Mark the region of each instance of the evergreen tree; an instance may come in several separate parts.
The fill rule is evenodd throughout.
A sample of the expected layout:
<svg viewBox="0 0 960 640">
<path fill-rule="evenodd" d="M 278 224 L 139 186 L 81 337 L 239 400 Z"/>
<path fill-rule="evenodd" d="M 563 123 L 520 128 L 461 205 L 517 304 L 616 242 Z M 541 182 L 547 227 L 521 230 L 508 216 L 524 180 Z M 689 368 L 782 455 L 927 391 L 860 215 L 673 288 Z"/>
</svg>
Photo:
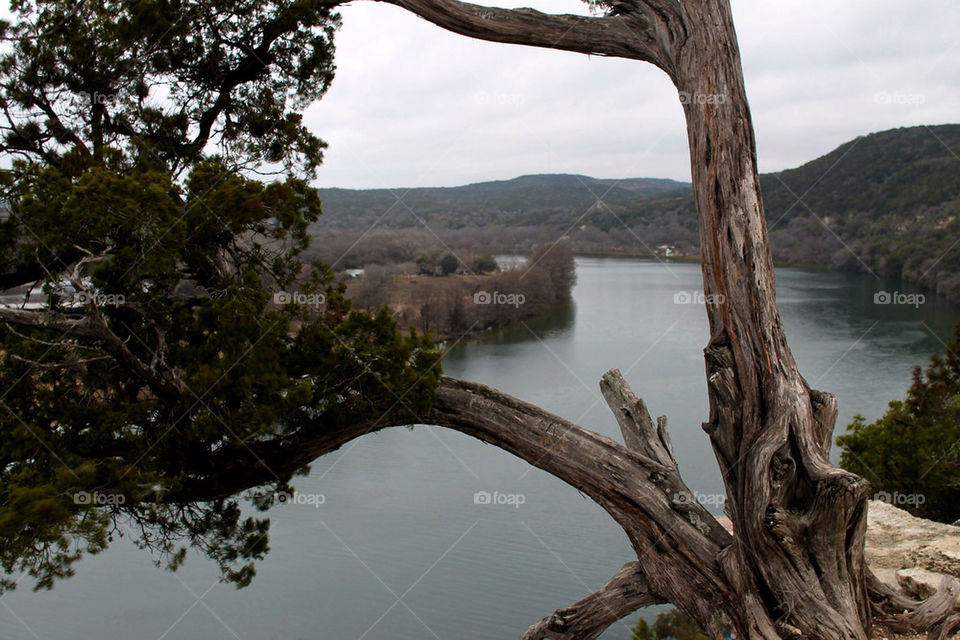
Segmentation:
<svg viewBox="0 0 960 640">
<path fill-rule="evenodd" d="M 478 274 L 488 273 L 497 271 L 499 269 L 499 265 L 491 254 L 487 253 L 479 256 L 473 260 L 472 270 Z"/>
<path fill-rule="evenodd" d="M 440 268 L 443 275 L 448 275 L 456 272 L 459 265 L 459 261 L 457 257 L 449 252 L 443 255 L 440 261 Z"/>
<path fill-rule="evenodd" d="M 8 46 L 0 61 L 0 152 L 14 160 L 0 182 L 7 211 L 0 221 L 0 290 L 16 290 L 33 304 L 0 308 L 0 564 L 7 573 L 26 571 L 44 588 L 69 575 L 84 552 L 98 552 L 125 531 L 171 568 L 184 562 L 184 544 L 192 544 L 219 564 L 226 579 L 243 586 L 254 576 L 253 562 L 267 552 L 268 519 L 245 517 L 230 482 L 249 473 L 272 447 L 294 447 L 309 435 L 356 422 L 373 428 L 410 421 L 429 407 L 438 375 L 437 354 L 425 339 L 400 333 L 390 316 L 355 312 L 322 264 L 304 265 L 298 257 L 310 242 L 306 227 L 320 215 L 320 200 L 306 182 L 322 158 L 323 142 L 304 128 L 295 109 L 323 94 L 333 75 L 331 36 L 339 19 L 313 3 L 208 0 L 76 3 L 41 0 L 12 3 L 16 23 L 2 26 Z M 271 469 L 268 486 L 250 497 L 255 508 L 266 509 L 304 466 Z M 275 174 L 267 184 L 249 177 L 257 170 Z M 238 460 L 229 475 L 216 460 Z"/>
<path fill-rule="evenodd" d="M 678 609 L 674 608 L 664 613 L 659 613 L 652 627 L 645 619 L 640 618 L 634 626 L 632 630 L 631 640 L 710 640 L 709 636 L 688 616 Z"/>
<path fill-rule="evenodd" d="M 644 618 L 640 618 L 632 629 L 631 640 L 655 640 L 654 635 L 648 623 Z"/>
<path fill-rule="evenodd" d="M 888 501 L 917 515 L 951 523 L 960 517 L 960 372 L 960 322 L 954 328 L 954 335 L 944 355 L 933 354 L 926 370 L 915 368 L 912 382 L 904 401 L 891 401 L 885 415 L 870 424 L 859 414 L 848 427 L 848 433 L 837 437 L 837 443 L 843 448 L 840 465 L 870 480 L 873 485 L 875 499 Z"/>
</svg>

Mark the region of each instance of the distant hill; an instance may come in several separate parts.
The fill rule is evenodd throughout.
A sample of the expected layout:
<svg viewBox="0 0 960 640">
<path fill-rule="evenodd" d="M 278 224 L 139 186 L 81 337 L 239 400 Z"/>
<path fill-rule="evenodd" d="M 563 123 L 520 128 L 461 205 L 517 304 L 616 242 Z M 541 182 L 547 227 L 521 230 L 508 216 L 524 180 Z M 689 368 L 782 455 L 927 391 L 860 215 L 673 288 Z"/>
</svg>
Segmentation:
<svg viewBox="0 0 960 640">
<path fill-rule="evenodd" d="M 763 176 L 761 181 L 775 258 L 873 272 L 919 284 L 956 300 L 960 297 L 960 124 L 943 126 L 902 128 L 860 137 L 796 169 Z"/>
<path fill-rule="evenodd" d="M 325 212 L 318 225 L 318 229 L 367 229 L 380 218 L 379 227 L 390 228 L 421 227 L 423 223 L 440 228 L 484 227 L 491 225 L 558 225 L 569 220 L 572 212 L 582 213 L 600 198 L 612 205 L 624 205 L 638 200 L 681 189 L 689 190 L 690 184 L 672 180 L 647 178 L 603 179 L 567 174 L 524 175 L 510 180 L 486 182 L 447 188 L 410 188 L 355 190 L 332 188 L 319 190 Z"/>
<path fill-rule="evenodd" d="M 951 298 L 960 299 L 960 125 L 901 128 L 859 137 L 797 168 L 760 176 L 775 260 L 873 272 L 923 285 Z M 695 253 L 697 238 L 695 210 L 689 183 L 650 178 L 602 179 L 571 175 L 528 175 L 509 180 L 446 188 L 357 190 L 321 189 L 324 213 L 315 231 L 368 229 L 379 220 L 378 228 L 422 228 L 424 224 L 435 230 L 538 227 L 568 234 L 576 251 L 623 253 L 642 245 L 645 250 L 661 243 L 680 244 Z"/>
</svg>

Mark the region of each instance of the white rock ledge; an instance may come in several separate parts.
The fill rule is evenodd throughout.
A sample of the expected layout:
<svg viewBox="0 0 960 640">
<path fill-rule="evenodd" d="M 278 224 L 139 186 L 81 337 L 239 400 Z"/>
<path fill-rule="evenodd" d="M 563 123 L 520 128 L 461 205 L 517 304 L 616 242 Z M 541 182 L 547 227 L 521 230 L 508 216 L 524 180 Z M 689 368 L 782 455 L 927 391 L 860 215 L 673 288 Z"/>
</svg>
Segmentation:
<svg viewBox="0 0 960 640">
<path fill-rule="evenodd" d="M 883 502 L 869 501 L 868 522 L 865 551 L 867 563 L 877 576 L 883 580 L 901 587 L 909 595 L 916 598 L 925 598 L 935 591 L 944 576 L 960 577 L 960 527 L 914 517 L 906 511 Z"/>
</svg>

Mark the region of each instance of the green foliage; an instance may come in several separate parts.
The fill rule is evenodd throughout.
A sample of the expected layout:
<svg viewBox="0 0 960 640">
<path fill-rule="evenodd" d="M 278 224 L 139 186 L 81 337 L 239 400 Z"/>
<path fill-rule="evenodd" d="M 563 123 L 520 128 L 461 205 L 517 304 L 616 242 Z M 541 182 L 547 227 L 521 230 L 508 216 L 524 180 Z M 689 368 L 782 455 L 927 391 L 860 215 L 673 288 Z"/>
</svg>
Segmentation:
<svg viewBox="0 0 960 640">
<path fill-rule="evenodd" d="M 474 272 L 478 274 L 491 273 L 496 271 L 499 269 L 499 265 L 491 254 L 484 254 L 475 258 L 471 267 Z"/>
<path fill-rule="evenodd" d="M 860 137 L 797 168 L 760 176 L 773 254 L 777 261 L 859 270 L 866 266 L 876 274 L 925 286 L 955 300 L 960 300 L 960 253 L 952 245 L 960 233 L 960 187 L 956 178 L 960 162 L 950 150 L 960 146 L 960 124 L 895 129 Z M 690 185 L 666 180 L 641 179 L 601 180 L 583 176 L 541 175 L 441 189 L 420 188 L 405 192 L 404 201 L 417 215 L 399 212 L 385 220 L 393 228 L 418 228 L 425 223 L 449 244 L 448 230 L 470 231 L 478 238 L 495 238 L 501 243 L 494 251 L 516 251 L 530 231 L 556 238 L 557 233 L 569 234 L 572 247 L 580 253 L 647 254 L 658 244 L 678 245 L 684 253 L 698 253 L 697 215 Z M 395 200 L 392 190 L 322 189 L 327 214 L 314 228 L 367 230 Z M 571 219 L 578 220 L 577 229 L 568 228 Z M 796 200 L 803 193 L 803 205 Z"/>
<path fill-rule="evenodd" d="M 0 566 L 7 572 L 28 572 L 42 589 L 71 574 L 80 556 L 103 550 L 116 535 L 127 535 L 172 569 L 181 565 L 191 544 L 219 564 L 224 579 L 244 586 L 254 577 L 253 563 L 268 551 L 268 519 L 245 516 L 231 484 L 253 462 L 272 466 L 255 454 L 279 443 L 307 439 L 356 423 L 404 424 L 429 409 L 439 374 L 438 354 L 426 338 L 401 333 L 389 314 L 371 315 L 354 310 L 322 264 L 304 265 L 299 257 L 309 244 L 308 226 L 320 216 L 320 199 L 305 180 L 321 158 L 322 142 L 300 126 L 295 108 L 321 95 L 333 74 L 331 36 L 337 18 L 307 2 L 108 2 L 96 3 L 14 2 L 18 21 L 5 29 L 12 45 L 0 59 L 1 151 L 16 160 L 0 181 L 8 211 L 0 221 L 0 290 L 14 289 L 40 308 L 0 309 Z M 298 468 L 285 468 L 257 482 L 285 492 Z M 253 180 L 245 170 L 278 163 L 286 167 L 269 183 Z M 253 500 L 255 508 L 266 508 L 271 501 Z M 152 97 L 163 86 L 167 99 Z"/>
<path fill-rule="evenodd" d="M 441 272 L 444 275 L 455 273 L 459 265 L 459 261 L 457 257 L 451 253 L 447 253 L 442 256 L 439 264 Z"/>
<path fill-rule="evenodd" d="M 656 638 L 663 640 L 670 638 L 677 640 L 709 640 L 707 634 L 688 616 L 678 609 L 674 609 L 666 613 L 658 615 L 653 627 Z"/>
<path fill-rule="evenodd" d="M 640 618 L 632 629 L 631 640 L 655 640 L 655 637 L 648 623 L 644 618 Z"/>
<path fill-rule="evenodd" d="M 425 275 L 445 276 L 455 273 L 460 265 L 460 261 L 454 254 L 436 249 L 422 254 L 416 258 L 416 264 L 420 274 Z"/>
<path fill-rule="evenodd" d="M 220 154 L 232 164 L 252 166 L 262 162 L 281 163 L 289 170 L 312 171 L 321 161 L 324 144 L 302 125 L 298 109 L 323 95 L 334 75 L 332 34 L 339 24 L 337 15 L 303 0 L 144 0 L 134 3 L 112 0 L 89 3 L 69 3 L 52 0 L 16 0 L 10 4 L 17 20 L 5 31 L 13 47 L 0 61 L 3 90 L 2 103 L 8 115 L 2 151 L 62 164 L 68 150 L 76 163 L 93 158 L 116 168 L 125 157 L 160 162 L 178 174 L 203 155 L 208 144 L 216 141 Z M 12 111 L 22 112 L 15 123 L 9 117 Z"/>
<path fill-rule="evenodd" d="M 652 627 L 641 617 L 632 629 L 632 640 L 710 640 L 708 634 L 704 631 L 688 616 L 678 609 L 673 609 L 669 611 L 658 615 Z"/>
<path fill-rule="evenodd" d="M 840 462 L 841 466 L 870 480 L 875 491 L 874 498 L 888 501 L 917 515 L 951 523 L 960 517 L 960 429 L 960 322 L 944 356 L 934 353 L 925 372 L 915 368 L 912 383 L 904 401 L 892 401 L 883 417 L 868 424 L 862 416 L 856 416 L 845 434 L 838 437 L 837 442 L 843 449 Z"/>
</svg>

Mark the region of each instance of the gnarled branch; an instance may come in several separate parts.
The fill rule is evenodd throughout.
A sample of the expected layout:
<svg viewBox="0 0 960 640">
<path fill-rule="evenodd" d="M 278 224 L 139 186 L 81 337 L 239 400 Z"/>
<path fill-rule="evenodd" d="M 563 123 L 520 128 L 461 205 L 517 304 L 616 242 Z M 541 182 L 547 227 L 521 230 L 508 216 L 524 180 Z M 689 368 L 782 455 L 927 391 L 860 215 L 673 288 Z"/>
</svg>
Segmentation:
<svg viewBox="0 0 960 640">
<path fill-rule="evenodd" d="M 717 558 L 733 538 L 696 500 L 682 481 L 660 428 L 631 431 L 632 449 L 553 414 L 484 385 L 444 376 L 440 381 L 432 410 L 420 421 L 457 430 L 512 453 L 577 488 L 602 506 L 625 530 L 639 557 L 633 575 L 618 575 L 598 595 L 546 619 L 544 628 L 600 629 L 602 620 L 609 624 L 646 603 L 667 600 L 704 613 L 700 617 L 710 619 L 715 612 L 705 610 L 699 600 L 723 601 L 725 590 L 724 579 Z M 320 426 L 291 436 L 283 441 L 253 442 L 224 448 L 211 459 L 210 465 L 188 478 L 164 499 L 173 502 L 208 500 L 233 495 L 254 486 L 286 477 L 315 458 L 336 449 L 352 439 L 389 426 L 380 420 L 331 429 Z M 612 409 L 625 421 L 621 408 L 642 406 L 617 370 L 606 373 L 602 386 Z M 648 452 L 660 448 L 655 457 Z M 593 637 L 572 635 L 558 637 Z"/>
<path fill-rule="evenodd" d="M 522 636 L 522 640 L 592 640 L 599 637 L 610 625 L 641 607 L 664 603 L 663 599 L 652 593 L 637 560 L 625 564 L 623 568 L 599 589 L 567 608 L 558 610 L 530 627 Z"/>
<path fill-rule="evenodd" d="M 928 638 L 944 639 L 956 630 L 960 619 L 956 612 L 960 596 L 960 582 L 953 578 L 944 578 L 936 592 L 927 599 L 920 601 L 912 599 L 878 579 L 871 571 L 867 570 L 867 588 L 870 596 L 872 611 L 875 621 L 894 631 L 901 632 L 928 632 Z"/>
<path fill-rule="evenodd" d="M 110 356 L 134 376 L 148 385 L 157 396 L 174 399 L 180 395 L 179 386 L 173 381 L 141 361 L 113 331 L 99 312 L 86 314 L 80 317 L 44 310 L 28 310 L 0 306 L 0 320 L 13 324 L 58 332 L 65 336 L 83 337 L 98 341 Z"/>
<path fill-rule="evenodd" d="M 381 0 L 405 9 L 447 30 L 473 38 L 496 42 L 534 46 L 602 56 L 616 57 L 646 61 L 673 75 L 675 42 L 684 32 L 678 3 L 671 0 L 636 0 L 621 5 L 616 15 L 599 17 L 547 14 L 529 8 L 509 9 L 483 6 L 457 0 Z"/>
<path fill-rule="evenodd" d="M 627 447 L 654 462 L 669 468 L 676 468 L 676 462 L 673 456 L 672 445 L 667 434 L 665 416 L 660 416 L 655 426 L 643 400 L 634 396 L 619 371 L 614 369 L 605 373 L 600 382 L 601 392 L 618 422 Z"/>
</svg>

